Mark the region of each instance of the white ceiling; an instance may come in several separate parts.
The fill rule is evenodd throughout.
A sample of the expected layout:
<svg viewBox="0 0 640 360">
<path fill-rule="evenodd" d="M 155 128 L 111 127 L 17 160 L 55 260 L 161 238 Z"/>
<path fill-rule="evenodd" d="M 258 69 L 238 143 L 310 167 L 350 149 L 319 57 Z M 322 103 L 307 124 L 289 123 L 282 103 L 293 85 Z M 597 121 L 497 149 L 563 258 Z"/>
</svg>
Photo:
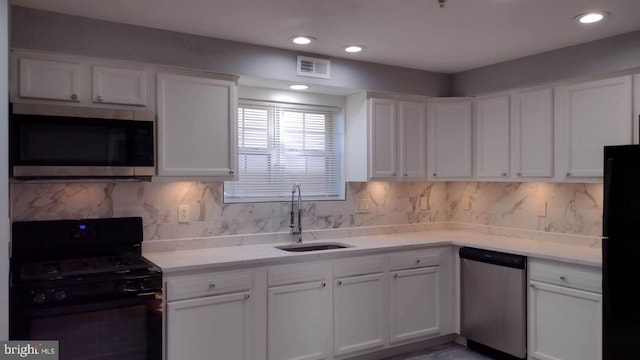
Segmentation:
<svg viewBox="0 0 640 360">
<path fill-rule="evenodd" d="M 302 34 L 316 37 L 317 41 L 303 48 L 307 52 L 440 72 L 453 73 L 533 54 L 603 38 L 640 29 L 640 0 L 447 0 L 446 8 L 440 10 L 436 0 L 88 0 L 13 0 L 12 4 L 81 16 L 288 49 L 302 49 L 288 40 L 289 36 Z M 612 15 L 602 23 L 586 26 L 572 20 L 576 15 L 593 9 L 608 10 Z M 358 54 L 347 54 L 341 49 L 348 44 L 360 44 L 366 46 L 366 50 Z"/>
</svg>

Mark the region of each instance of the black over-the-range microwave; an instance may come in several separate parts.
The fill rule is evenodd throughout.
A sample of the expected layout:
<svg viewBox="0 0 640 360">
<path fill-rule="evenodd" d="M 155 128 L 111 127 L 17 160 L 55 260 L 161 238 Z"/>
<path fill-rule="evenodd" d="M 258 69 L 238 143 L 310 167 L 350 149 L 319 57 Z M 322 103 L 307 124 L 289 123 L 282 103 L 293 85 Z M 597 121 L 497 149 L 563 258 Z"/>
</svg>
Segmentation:
<svg viewBox="0 0 640 360">
<path fill-rule="evenodd" d="M 16 178 L 110 178 L 130 178 L 154 176 L 154 116 L 152 112 L 144 110 L 111 109 L 41 104 L 14 103 L 10 105 L 11 110 L 10 123 L 10 149 L 11 175 Z"/>
</svg>

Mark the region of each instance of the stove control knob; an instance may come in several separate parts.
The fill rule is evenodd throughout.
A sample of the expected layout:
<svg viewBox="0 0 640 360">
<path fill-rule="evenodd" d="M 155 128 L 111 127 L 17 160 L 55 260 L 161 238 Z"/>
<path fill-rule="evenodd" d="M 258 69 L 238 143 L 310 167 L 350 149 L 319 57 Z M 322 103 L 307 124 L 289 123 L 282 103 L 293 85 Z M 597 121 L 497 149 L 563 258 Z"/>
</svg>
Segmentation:
<svg viewBox="0 0 640 360">
<path fill-rule="evenodd" d="M 129 281 L 122 281 L 118 286 L 118 290 L 120 293 L 124 293 L 132 291 L 130 286 Z"/>
<path fill-rule="evenodd" d="M 66 292 L 63 290 L 57 290 L 54 294 L 55 300 L 58 301 L 62 301 L 66 299 Z"/>
<path fill-rule="evenodd" d="M 41 304 L 45 302 L 46 298 L 46 296 L 44 292 L 36 292 L 33 297 L 33 301 L 37 304 Z"/>
</svg>

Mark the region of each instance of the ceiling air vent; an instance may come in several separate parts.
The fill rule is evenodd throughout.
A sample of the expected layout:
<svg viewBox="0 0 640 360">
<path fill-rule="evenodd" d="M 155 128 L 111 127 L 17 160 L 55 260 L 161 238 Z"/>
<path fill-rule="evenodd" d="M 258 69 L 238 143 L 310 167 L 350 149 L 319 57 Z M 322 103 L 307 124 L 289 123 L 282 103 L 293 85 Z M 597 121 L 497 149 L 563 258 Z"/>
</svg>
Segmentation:
<svg viewBox="0 0 640 360">
<path fill-rule="evenodd" d="M 297 56 L 297 75 L 300 76 L 330 79 L 330 60 L 301 56 Z"/>
</svg>

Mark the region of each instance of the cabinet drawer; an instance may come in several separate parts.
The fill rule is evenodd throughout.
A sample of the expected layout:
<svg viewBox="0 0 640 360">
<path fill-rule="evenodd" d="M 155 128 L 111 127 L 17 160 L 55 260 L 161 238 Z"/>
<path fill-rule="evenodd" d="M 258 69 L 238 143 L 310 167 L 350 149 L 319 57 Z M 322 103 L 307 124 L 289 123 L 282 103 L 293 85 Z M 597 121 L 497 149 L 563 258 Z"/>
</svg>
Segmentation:
<svg viewBox="0 0 640 360">
<path fill-rule="evenodd" d="M 566 264 L 549 261 L 539 260 L 529 260 L 529 276 L 530 280 L 534 280 L 546 283 L 578 289 L 598 293 L 602 292 L 601 286 L 602 280 L 601 269 L 597 268 L 570 264 Z"/>
<path fill-rule="evenodd" d="M 274 266 L 268 269 L 268 286 L 276 286 L 315 281 L 327 281 L 331 276 L 331 261 L 326 261 L 324 262 L 317 262 L 297 264 Z"/>
<path fill-rule="evenodd" d="M 442 251 L 442 249 L 430 249 L 426 250 L 409 251 L 400 253 L 391 254 L 389 259 L 390 263 L 390 270 L 398 270 L 414 268 L 418 268 L 439 265 Z"/>
<path fill-rule="evenodd" d="M 219 294 L 251 290 L 253 280 L 253 270 L 241 271 L 197 274 L 193 275 L 173 276 L 167 278 L 167 300 L 170 301 L 189 298 L 193 298 Z"/>
<path fill-rule="evenodd" d="M 333 273 L 335 278 L 339 278 L 351 276 L 379 273 L 384 272 L 385 267 L 384 260 L 385 259 L 384 255 L 377 255 L 375 256 L 371 256 L 351 258 L 335 260 L 333 264 Z"/>
</svg>

